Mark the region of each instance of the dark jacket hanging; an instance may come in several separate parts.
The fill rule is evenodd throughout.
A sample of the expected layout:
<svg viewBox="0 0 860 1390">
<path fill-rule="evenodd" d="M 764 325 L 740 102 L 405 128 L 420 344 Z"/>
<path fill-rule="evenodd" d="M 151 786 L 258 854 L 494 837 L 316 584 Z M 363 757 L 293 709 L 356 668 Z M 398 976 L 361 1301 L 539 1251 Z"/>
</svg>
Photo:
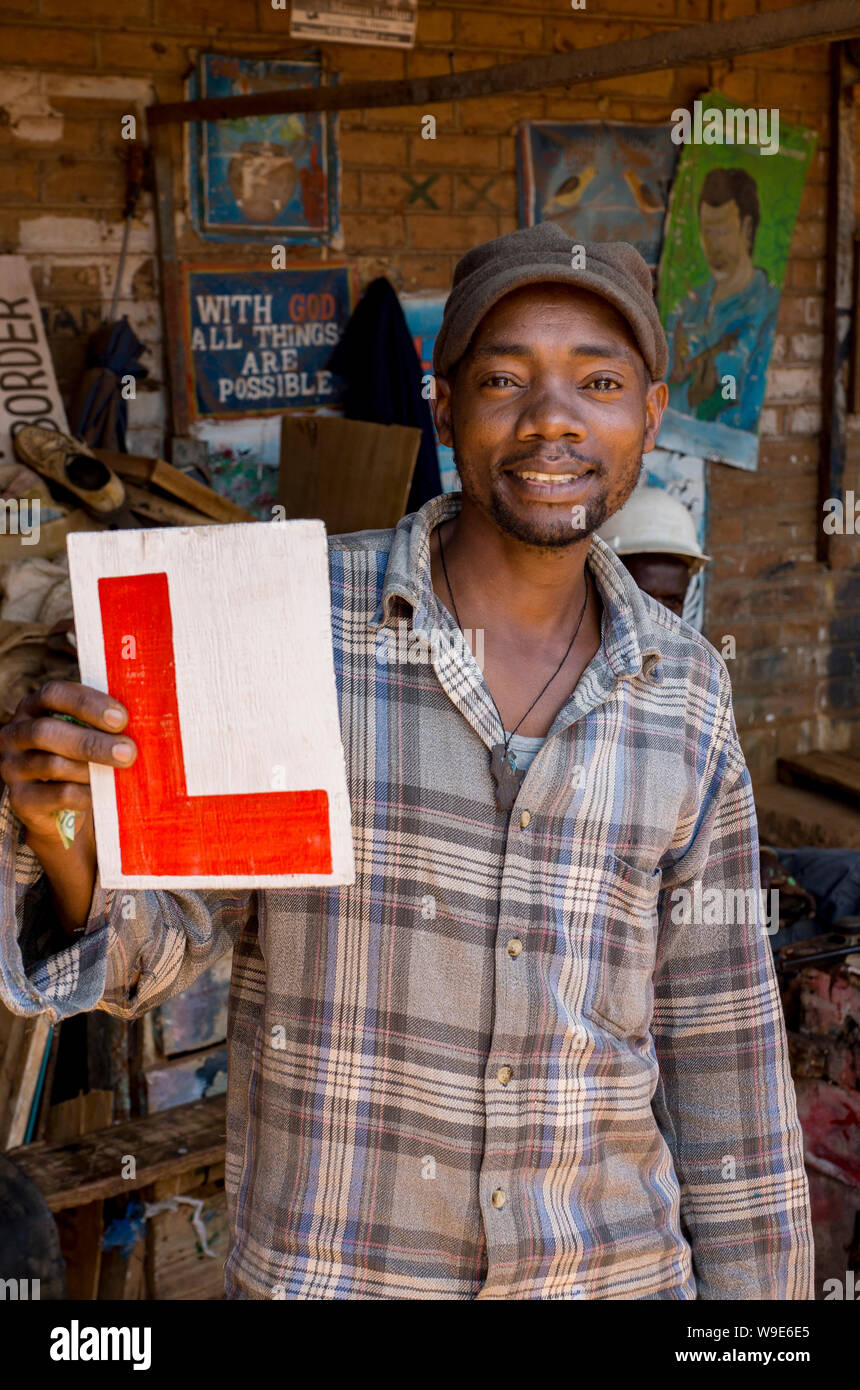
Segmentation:
<svg viewBox="0 0 860 1390">
<path fill-rule="evenodd" d="M 419 427 L 423 433 L 406 508 L 408 514 L 442 491 L 432 418 L 429 403 L 422 395 L 422 369 L 397 294 L 386 277 L 379 277 L 370 283 L 352 315 L 327 365 L 335 373 L 347 383 L 342 403 L 347 419 Z"/>
</svg>

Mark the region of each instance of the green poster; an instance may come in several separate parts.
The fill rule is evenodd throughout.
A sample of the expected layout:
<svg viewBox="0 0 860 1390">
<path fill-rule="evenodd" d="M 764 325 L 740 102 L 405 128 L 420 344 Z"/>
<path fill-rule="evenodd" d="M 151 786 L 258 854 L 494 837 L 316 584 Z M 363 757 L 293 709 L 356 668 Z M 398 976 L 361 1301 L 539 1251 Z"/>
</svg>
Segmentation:
<svg viewBox="0 0 860 1390">
<path fill-rule="evenodd" d="M 740 110 L 712 91 L 695 103 L 685 128 L 676 123 L 677 134 L 686 136 L 671 195 L 659 271 L 658 303 L 669 343 L 669 407 L 660 440 L 661 446 L 750 468 L 756 468 L 759 421 L 788 255 L 806 174 L 817 138 L 816 131 L 780 123 L 778 110 Z"/>
</svg>

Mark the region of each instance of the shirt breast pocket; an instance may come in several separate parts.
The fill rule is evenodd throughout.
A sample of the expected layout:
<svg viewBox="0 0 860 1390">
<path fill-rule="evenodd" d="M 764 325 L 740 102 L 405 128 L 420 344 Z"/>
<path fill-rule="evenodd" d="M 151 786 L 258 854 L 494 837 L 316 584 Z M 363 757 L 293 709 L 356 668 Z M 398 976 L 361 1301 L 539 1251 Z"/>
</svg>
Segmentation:
<svg viewBox="0 0 860 1390">
<path fill-rule="evenodd" d="M 587 947 L 589 967 L 585 1008 L 594 1020 L 620 1039 L 638 1039 L 647 1035 L 653 1012 L 653 984 L 658 932 L 658 900 L 663 872 L 658 868 L 652 872 L 638 868 L 610 855 L 600 888 Z"/>
</svg>

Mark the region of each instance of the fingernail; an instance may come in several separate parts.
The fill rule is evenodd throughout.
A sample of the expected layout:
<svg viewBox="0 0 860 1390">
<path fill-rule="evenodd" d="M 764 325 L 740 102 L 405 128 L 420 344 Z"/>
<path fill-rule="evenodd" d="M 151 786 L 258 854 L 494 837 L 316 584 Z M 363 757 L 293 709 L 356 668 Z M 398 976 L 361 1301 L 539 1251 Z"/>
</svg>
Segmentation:
<svg viewBox="0 0 860 1390">
<path fill-rule="evenodd" d="M 116 729 L 121 728 L 125 720 L 125 715 L 121 710 L 112 707 L 107 709 L 103 713 L 103 720 L 111 727 Z"/>
<path fill-rule="evenodd" d="M 112 748 L 112 754 L 115 760 L 120 762 L 127 763 L 131 761 L 134 755 L 134 749 L 132 745 L 128 743 L 115 743 Z"/>
</svg>

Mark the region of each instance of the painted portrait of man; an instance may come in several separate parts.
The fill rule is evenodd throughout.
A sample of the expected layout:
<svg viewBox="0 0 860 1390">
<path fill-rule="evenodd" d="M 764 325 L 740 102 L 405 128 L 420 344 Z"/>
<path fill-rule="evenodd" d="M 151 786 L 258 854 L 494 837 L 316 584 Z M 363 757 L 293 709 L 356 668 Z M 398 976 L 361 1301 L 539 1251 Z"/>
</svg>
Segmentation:
<svg viewBox="0 0 860 1390">
<path fill-rule="evenodd" d="M 742 168 L 714 168 L 706 174 L 698 200 L 699 240 L 710 271 L 707 281 L 690 289 L 668 316 L 666 328 L 670 352 L 670 405 L 682 414 L 744 430 L 755 430 L 765 391 L 766 375 L 781 292 L 755 260 L 756 236 L 760 220 L 760 204 L 756 179 Z"/>
</svg>

